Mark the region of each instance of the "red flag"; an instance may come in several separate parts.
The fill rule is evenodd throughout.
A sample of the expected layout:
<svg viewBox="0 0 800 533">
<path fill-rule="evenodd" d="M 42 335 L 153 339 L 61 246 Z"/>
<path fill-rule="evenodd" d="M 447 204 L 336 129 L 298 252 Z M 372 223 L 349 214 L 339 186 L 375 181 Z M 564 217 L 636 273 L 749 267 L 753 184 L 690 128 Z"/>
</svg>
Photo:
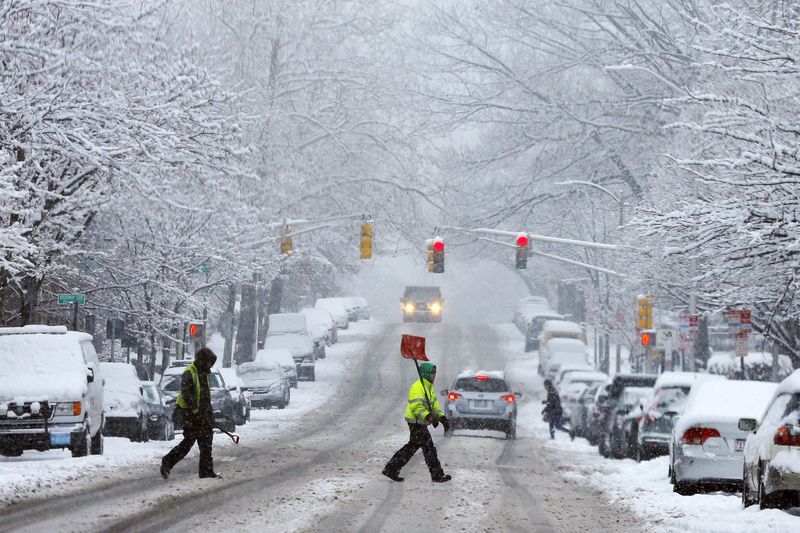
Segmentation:
<svg viewBox="0 0 800 533">
<path fill-rule="evenodd" d="M 401 353 L 402 357 L 419 361 L 429 361 L 425 353 L 425 338 L 411 335 L 403 334 L 401 342 Z"/>
</svg>

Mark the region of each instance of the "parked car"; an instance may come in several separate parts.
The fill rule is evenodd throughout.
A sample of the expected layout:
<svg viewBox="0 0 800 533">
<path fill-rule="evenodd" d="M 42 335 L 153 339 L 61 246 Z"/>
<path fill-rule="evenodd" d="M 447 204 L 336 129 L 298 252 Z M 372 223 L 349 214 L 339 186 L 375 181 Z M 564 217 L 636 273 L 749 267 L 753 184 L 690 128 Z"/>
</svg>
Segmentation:
<svg viewBox="0 0 800 533">
<path fill-rule="evenodd" d="M 297 367 L 289 349 L 264 349 L 258 351 L 255 360 L 257 362 L 269 363 L 274 364 L 279 364 L 282 368 L 288 379 L 291 388 L 297 388 L 298 384 Z"/>
<path fill-rule="evenodd" d="M 238 426 L 244 425 L 250 420 L 251 410 L 251 396 L 249 392 L 243 389 L 241 381 L 234 368 L 228 367 L 218 369 L 222 375 L 225 385 L 229 391 L 234 408 L 234 423 Z"/>
<path fill-rule="evenodd" d="M 648 374 L 616 374 L 608 388 L 608 395 L 600 407 L 601 412 L 599 416 L 600 424 L 597 440 L 599 451 L 604 457 L 621 456 L 621 451 L 619 447 L 621 424 L 622 420 L 618 418 L 618 411 L 626 411 L 623 395 L 625 389 L 631 387 L 650 388 L 654 386 L 657 376 Z M 612 443 L 615 447 L 612 450 Z"/>
<path fill-rule="evenodd" d="M 400 300 L 403 317 L 403 322 L 441 322 L 443 313 L 444 298 L 442 296 L 440 288 L 436 286 L 406 286 L 403 295 Z"/>
<path fill-rule="evenodd" d="M 580 382 L 569 383 L 567 386 L 559 388 L 559 394 L 563 411 L 562 420 L 569 422 L 572 428 L 572 414 L 577 408 L 579 398 L 580 398 L 587 388 L 587 384 Z"/>
<path fill-rule="evenodd" d="M 591 445 L 598 445 L 600 441 L 601 436 L 610 416 L 610 412 L 607 408 L 608 404 L 608 397 L 611 384 L 607 384 L 598 388 L 589 405 L 589 413 L 586 433 L 585 436 Z"/>
<path fill-rule="evenodd" d="M 542 310 L 537 307 L 537 311 L 526 318 L 527 326 L 525 330 L 525 344 L 524 351 L 527 352 L 540 349 L 540 336 L 545 322 L 552 320 L 565 320 L 566 317 L 549 310 Z"/>
<path fill-rule="evenodd" d="M 348 317 L 349 322 L 357 322 L 359 319 L 359 314 L 358 309 L 355 303 L 348 297 L 337 297 L 337 299 L 341 301 L 347 311 Z"/>
<path fill-rule="evenodd" d="M 605 373 L 595 370 L 572 369 L 569 371 L 565 371 L 561 373 L 560 377 L 556 385 L 561 387 L 565 387 L 575 382 L 583 383 L 587 385 L 591 385 L 597 383 L 606 383 L 609 381 L 609 377 Z"/>
<path fill-rule="evenodd" d="M 210 392 L 215 426 L 230 432 L 235 431 L 235 408 L 230 393 L 224 383 L 224 379 L 217 368 L 213 368 L 210 374 L 211 383 Z M 165 370 L 159 382 L 159 388 L 162 393 L 171 398 L 176 399 L 180 390 L 182 375 L 186 368 L 191 362 L 190 360 L 173 361 L 171 366 Z M 175 422 L 175 430 L 182 430 L 177 420 Z"/>
<path fill-rule="evenodd" d="M 300 312 L 306 316 L 306 320 L 309 327 L 316 326 L 324 328 L 325 332 L 325 342 L 327 346 L 331 346 L 337 342 L 338 342 L 338 329 L 334 320 L 330 313 L 324 309 L 310 308 L 303 308 Z"/>
<path fill-rule="evenodd" d="M 153 440 L 163 440 L 168 441 L 174 439 L 175 431 L 172 417 L 173 415 L 175 403 L 173 399 L 162 396 L 156 384 L 151 381 L 142 381 L 141 385 L 144 390 L 144 396 L 148 409 L 148 418 L 147 425 L 149 438 Z"/>
<path fill-rule="evenodd" d="M 108 436 L 126 437 L 133 442 L 147 442 L 149 438 L 148 422 L 149 412 L 148 406 L 144 396 L 144 390 L 134 368 L 131 364 L 122 362 L 101 362 L 100 367 L 105 380 L 104 391 L 104 415 L 105 421 L 104 434 Z"/>
<path fill-rule="evenodd" d="M 574 364 L 590 366 L 589 353 L 588 348 L 583 341 L 576 339 L 554 338 L 541 345 L 538 370 L 540 375 L 551 378 L 560 364 Z"/>
<path fill-rule="evenodd" d="M 540 337 L 540 345 L 546 344 L 549 340 L 557 338 L 570 339 L 576 339 L 585 343 L 585 337 L 582 326 L 574 322 L 563 320 L 546 320 L 542 326 Z"/>
<path fill-rule="evenodd" d="M 564 420 L 571 420 L 572 412 L 578 407 L 579 399 L 589 386 L 600 383 L 604 384 L 608 382 L 608 376 L 601 372 L 593 370 L 585 370 L 585 367 L 581 366 L 574 368 L 563 368 L 564 372 L 556 377 L 557 381 L 556 386 L 558 390 L 564 412 Z"/>
<path fill-rule="evenodd" d="M 659 455 L 667 455 L 669 451 L 669 443 L 672 431 L 674 417 L 681 415 L 685 407 L 691 388 L 707 380 L 726 379 L 722 376 L 688 372 L 668 372 L 661 373 L 655 384 L 653 399 L 645 408 L 635 427 L 630 428 L 635 433 L 637 442 L 634 456 L 638 461 L 646 460 Z"/>
<path fill-rule="evenodd" d="M 779 384 L 768 405 L 760 424 L 757 419 L 744 417 L 738 421 L 738 429 L 749 433 L 745 442 L 742 492 L 742 499 L 745 507 L 758 503 L 762 509 L 771 508 L 786 508 L 800 505 L 800 371 L 796 370 Z"/>
<path fill-rule="evenodd" d="M 315 303 L 315 308 L 327 311 L 332 317 L 338 329 L 347 329 L 349 326 L 349 321 L 347 309 L 341 299 L 337 298 L 318 298 Z"/>
<path fill-rule="evenodd" d="M 611 446 L 612 454 L 616 453 L 618 457 L 636 458 L 638 444 L 637 439 L 638 425 L 644 411 L 644 406 L 652 401 L 654 389 L 646 387 L 638 388 L 634 386 L 625 390 L 623 394 L 623 402 L 618 403 L 617 410 L 618 416 L 616 421 L 621 427 L 621 434 L 617 435 L 616 446 Z"/>
<path fill-rule="evenodd" d="M 515 306 L 513 321 L 521 333 L 525 333 L 534 317 L 543 313 L 556 313 L 550 306 L 546 298 L 542 296 L 528 296 L 519 300 Z"/>
<path fill-rule="evenodd" d="M 286 349 L 290 351 L 295 362 L 298 380 L 315 381 L 316 350 L 314 348 L 314 343 L 310 335 L 307 331 L 298 332 L 275 335 L 268 334 L 265 341 L 264 349 L 268 350 L 275 349 Z"/>
<path fill-rule="evenodd" d="M 719 380 L 704 382 L 690 392 L 684 412 L 675 422 L 670 443 L 670 465 L 669 472 L 674 491 L 682 495 L 695 494 L 699 489 L 715 488 L 739 490 L 743 481 L 744 461 L 743 452 L 748 432 L 739 429 L 738 422 L 740 418 L 760 419 L 776 390 L 777 384 L 764 382 Z"/>
<path fill-rule="evenodd" d="M 36 325 L 17 328 L 0 328 L 0 427 L 0 455 L 19 456 L 26 450 L 70 449 L 73 457 L 103 454 L 103 376 L 90 334 L 70 332 L 64 326 L 44 326 Z"/>
<path fill-rule="evenodd" d="M 571 408 L 570 425 L 576 436 L 584 437 L 590 440 L 590 427 L 592 423 L 592 417 L 595 397 L 597 396 L 598 390 L 604 387 L 605 382 L 595 382 L 586 386 L 578 398 L 575 406 Z"/>
<path fill-rule="evenodd" d="M 495 430 L 504 432 L 508 439 L 516 439 L 517 400 L 522 394 L 513 391 L 502 371 L 481 371 L 465 371 L 458 375 L 451 388 L 442 390 L 440 394 L 446 397 L 443 409 L 450 423 L 451 432 L 457 429 L 466 429 Z"/>
<path fill-rule="evenodd" d="M 348 297 L 344 297 L 343 299 L 347 300 L 355 309 L 356 320 L 368 320 L 371 318 L 370 307 L 368 303 L 365 298 L 357 296 L 352 296 Z"/>
<path fill-rule="evenodd" d="M 251 392 L 251 403 L 254 408 L 269 408 L 273 406 L 283 409 L 290 404 L 290 387 L 287 378 L 280 365 L 273 363 L 268 363 L 260 361 L 239 364 L 237 372 L 244 385 L 244 390 Z"/>
<path fill-rule="evenodd" d="M 293 335 L 310 336 L 312 341 L 315 359 L 324 359 L 326 355 L 325 344 L 325 336 L 326 332 L 320 327 L 309 327 L 305 314 L 299 313 L 281 313 L 269 315 L 269 328 L 267 333 L 267 337 L 274 336 Z"/>
</svg>

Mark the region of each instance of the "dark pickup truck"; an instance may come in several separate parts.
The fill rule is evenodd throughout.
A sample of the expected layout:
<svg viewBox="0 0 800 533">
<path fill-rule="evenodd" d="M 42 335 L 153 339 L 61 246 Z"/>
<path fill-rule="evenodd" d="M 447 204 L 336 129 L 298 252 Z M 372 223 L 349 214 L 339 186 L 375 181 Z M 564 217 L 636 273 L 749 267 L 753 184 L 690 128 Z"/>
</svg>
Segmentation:
<svg viewBox="0 0 800 533">
<path fill-rule="evenodd" d="M 437 322 L 441 322 L 443 311 L 443 300 L 439 286 L 407 286 L 401 299 L 401 304 L 404 322 L 420 322 L 424 321 Z"/>
</svg>

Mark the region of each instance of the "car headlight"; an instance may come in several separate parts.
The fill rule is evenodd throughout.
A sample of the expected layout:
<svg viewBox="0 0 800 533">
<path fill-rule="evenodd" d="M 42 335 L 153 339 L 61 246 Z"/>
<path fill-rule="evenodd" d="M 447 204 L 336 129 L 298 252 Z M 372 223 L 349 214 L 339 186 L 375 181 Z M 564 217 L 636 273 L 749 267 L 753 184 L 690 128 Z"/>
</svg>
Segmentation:
<svg viewBox="0 0 800 533">
<path fill-rule="evenodd" d="M 435 302 L 430 305 L 430 309 L 433 314 L 437 314 L 441 312 L 442 308 L 441 304 L 439 302 Z"/>
<path fill-rule="evenodd" d="M 82 410 L 82 405 L 80 401 L 74 402 L 60 402 L 56 405 L 54 414 L 57 416 L 59 415 L 64 416 L 77 416 L 81 414 Z"/>
<path fill-rule="evenodd" d="M 415 305 L 411 302 L 406 302 L 408 303 L 404 304 L 403 308 L 406 313 L 413 313 L 415 310 Z"/>
<path fill-rule="evenodd" d="M 159 420 L 159 415 L 150 415 L 149 418 L 149 420 L 154 421 L 154 422 Z"/>
</svg>

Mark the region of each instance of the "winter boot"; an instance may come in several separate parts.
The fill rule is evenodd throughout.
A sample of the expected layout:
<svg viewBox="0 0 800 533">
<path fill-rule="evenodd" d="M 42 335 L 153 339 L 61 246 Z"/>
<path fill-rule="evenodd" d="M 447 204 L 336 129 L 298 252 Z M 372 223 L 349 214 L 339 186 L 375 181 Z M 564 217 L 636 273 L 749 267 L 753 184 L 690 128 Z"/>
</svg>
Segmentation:
<svg viewBox="0 0 800 533">
<path fill-rule="evenodd" d="M 444 475 L 432 479 L 432 481 L 438 483 L 442 483 L 450 481 L 453 478 L 449 475 L 445 474 Z"/>
<path fill-rule="evenodd" d="M 170 474 L 170 470 L 164 462 L 163 460 L 162 460 L 160 468 L 160 473 L 162 478 L 166 480 L 169 478 Z"/>
<path fill-rule="evenodd" d="M 386 469 L 386 468 L 381 471 L 383 475 L 396 482 L 403 482 L 404 478 L 399 476 L 398 473 L 392 472 Z"/>
</svg>

